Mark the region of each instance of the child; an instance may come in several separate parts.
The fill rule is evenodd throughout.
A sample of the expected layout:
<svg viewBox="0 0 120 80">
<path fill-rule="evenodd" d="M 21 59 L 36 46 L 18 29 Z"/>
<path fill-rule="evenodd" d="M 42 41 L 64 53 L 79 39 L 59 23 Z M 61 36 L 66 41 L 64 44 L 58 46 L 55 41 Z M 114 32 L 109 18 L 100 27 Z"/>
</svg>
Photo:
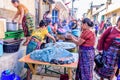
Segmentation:
<svg viewBox="0 0 120 80">
<path fill-rule="evenodd" d="M 31 35 L 34 26 L 33 26 L 33 20 L 32 17 L 29 15 L 28 11 L 29 12 L 28 9 L 24 5 L 19 2 L 19 0 L 11 0 L 11 1 L 14 7 L 16 7 L 17 8 L 17 12 L 12 21 L 14 22 L 16 18 L 18 18 L 19 16 L 18 23 L 19 25 L 22 25 L 23 31 L 24 31 L 24 35 L 26 37 L 26 40 L 23 45 L 26 45 L 28 40 L 29 40 L 29 36 Z M 20 17 L 19 17 L 20 16 Z"/>
<path fill-rule="evenodd" d="M 45 25 L 46 25 L 45 21 L 41 20 L 38 28 L 32 32 L 30 39 L 30 41 L 26 44 L 28 44 L 27 47 L 26 54 L 28 54 L 33 51 L 37 49 L 40 49 L 41 45 L 42 44 L 44 39 L 46 36 L 52 39 L 54 43 L 55 42 L 56 42 L 55 38 L 49 34 L 47 29 Z M 27 80 L 30 80 L 30 71 L 28 66 L 26 65 L 24 66 L 28 69 L 27 72 Z"/>
</svg>

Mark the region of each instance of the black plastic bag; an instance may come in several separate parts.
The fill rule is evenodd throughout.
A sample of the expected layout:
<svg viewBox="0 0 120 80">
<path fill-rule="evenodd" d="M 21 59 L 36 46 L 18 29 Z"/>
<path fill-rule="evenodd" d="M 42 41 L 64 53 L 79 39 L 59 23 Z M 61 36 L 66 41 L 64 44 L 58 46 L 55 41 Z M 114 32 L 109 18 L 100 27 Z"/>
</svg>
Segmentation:
<svg viewBox="0 0 120 80">
<path fill-rule="evenodd" d="M 103 67 L 104 63 L 103 65 L 102 54 L 100 53 L 96 55 L 94 59 L 95 63 L 98 68 Z"/>
</svg>

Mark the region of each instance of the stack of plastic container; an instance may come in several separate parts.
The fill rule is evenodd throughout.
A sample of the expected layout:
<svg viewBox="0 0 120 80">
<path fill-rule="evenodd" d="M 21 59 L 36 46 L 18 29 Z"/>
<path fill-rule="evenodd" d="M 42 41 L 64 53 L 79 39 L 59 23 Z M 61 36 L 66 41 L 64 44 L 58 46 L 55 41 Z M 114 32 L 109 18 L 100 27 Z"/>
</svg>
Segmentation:
<svg viewBox="0 0 120 80">
<path fill-rule="evenodd" d="M 2 72 L 2 75 L 1 80 L 20 80 L 20 77 L 18 76 L 13 72 L 9 70 L 6 70 Z"/>
</svg>

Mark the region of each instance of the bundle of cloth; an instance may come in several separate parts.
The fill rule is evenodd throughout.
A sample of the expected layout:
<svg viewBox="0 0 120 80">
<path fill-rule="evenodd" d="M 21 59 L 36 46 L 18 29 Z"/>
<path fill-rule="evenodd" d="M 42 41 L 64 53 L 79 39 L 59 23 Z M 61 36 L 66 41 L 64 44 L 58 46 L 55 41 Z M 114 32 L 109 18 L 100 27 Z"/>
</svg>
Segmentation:
<svg viewBox="0 0 120 80">
<path fill-rule="evenodd" d="M 43 62 L 48 62 L 54 64 L 69 64 L 74 62 L 75 60 L 72 53 L 64 49 L 60 48 L 52 47 L 47 47 L 49 48 L 45 48 L 41 50 L 36 50 L 31 53 L 30 56 L 31 59 L 36 60 Z"/>
</svg>

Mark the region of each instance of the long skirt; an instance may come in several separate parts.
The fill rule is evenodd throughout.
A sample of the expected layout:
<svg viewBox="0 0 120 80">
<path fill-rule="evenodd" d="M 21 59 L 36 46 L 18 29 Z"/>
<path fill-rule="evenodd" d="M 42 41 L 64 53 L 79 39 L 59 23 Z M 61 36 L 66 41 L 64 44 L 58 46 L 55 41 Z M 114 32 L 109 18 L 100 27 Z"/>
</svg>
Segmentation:
<svg viewBox="0 0 120 80">
<path fill-rule="evenodd" d="M 22 27 L 24 32 L 24 36 L 27 37 L 29 37 L 31 34 L 34 28 L 33 18 L 28 14 L 26 15 L 24 15 L 22 22 Z"/>
<path fill-rule="evenodd" d="M 28 44 L 27 47 L 26 51 L 26 55 L 30 54 L 31 52 L 35 50 L 40 49 L 41 45 L 41 43 L 39 42 L 35 42 L 34 38 L 32 38 Z M 26 64 L 23 66 L 28 69 L 29 69 L 29 66 Z"/>
<path fill-rule="evenodd" d="M 98 75 L 99 76 L 103 78 L 109 78 L 113 76 L 114 76 L 115 72 L 115 69 L 117 65 L 118 61 L 118 53 L 117 55 L 118 48 L 111 46 L 107 51 L 103 51 L 103 56 L 102 61 L 103 59 L 104 66 L 100 68 L 96 67 L 95 66 L 95 71 Z"/>
<path fill-rule="evenodd" d="M 93 80 L 93 69 L 94 61 L 95 51 L 93 47 L 87 47 L 81 46 L 79 49 L 79 60 L 77 69 L 76 74 L 76 80 Z"/>
</svg>

